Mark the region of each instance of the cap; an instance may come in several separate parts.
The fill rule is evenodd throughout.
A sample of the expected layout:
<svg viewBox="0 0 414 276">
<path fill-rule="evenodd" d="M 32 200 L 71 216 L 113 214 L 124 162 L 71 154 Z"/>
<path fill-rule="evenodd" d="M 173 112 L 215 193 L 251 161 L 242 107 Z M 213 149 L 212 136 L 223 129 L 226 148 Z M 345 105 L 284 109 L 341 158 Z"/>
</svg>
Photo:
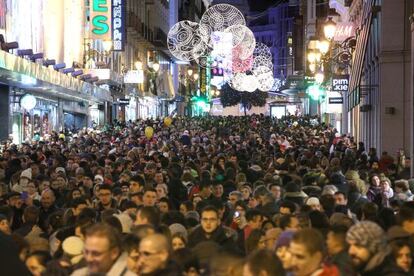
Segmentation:
<svg viewBox="0 0 414 276">
<path fill-rule="evenodd" d="M 58 167 L 55 169 L 55 173 L 61 173 L 65 174 L 66 172 L 64 168 L 62 167 Z"/>
<path fill-rule="evenodd" d="M 95 182 L 96 180 L 100 180 L 102 183 L 104 180 L 104 178 L 100 175 L 96 175 L 94 178 Z"/>
<path fill-rule="evenodd" d="M 26 178 L 31 180 L 32 178 L 32 173 L 30 167 L 29 169 L 23 170 L 21 173 L 20 178 Z"/>
</svg>

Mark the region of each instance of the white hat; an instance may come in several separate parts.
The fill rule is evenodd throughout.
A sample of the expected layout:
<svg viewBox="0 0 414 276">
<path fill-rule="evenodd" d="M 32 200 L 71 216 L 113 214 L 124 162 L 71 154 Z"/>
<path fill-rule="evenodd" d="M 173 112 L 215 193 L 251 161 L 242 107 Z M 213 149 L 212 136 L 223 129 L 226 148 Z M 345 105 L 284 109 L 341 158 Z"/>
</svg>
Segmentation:
<svg viewBox="0 0 414 276">
<path fill-rule="evenodd" d="M 27 169 L 21 172 L 20 178 L 27 178 L 31 180 L 32 178 L 32 172 L 30 167 L 29 169 Z"/>
<path fill-rule="evenodd" d="M 102 183 L 104 180 L 104 179 L 101 175 L 97 174 L 99 175 L 95 175 L 94 180 L 97 181 L 95 180 L 100 180 Z"/>
<path fill-rule="evenodd" d="M 63 241 L 62 246 L 63 252 L 72 257 L 71 259 L 71 263 L 74 264 L 78 263 L 82 258 L 83 256 L 84 242 L 79 237 L 75 236 L 70 236 Z"/>
<path fill-rule="evenodd" d="M 320 202 L 318 198 L 314 197 L 311 197 L 307 199 L 306 204 L 306 205 L 311 206 L 316 205 L 320 205 Z"/>
<path fill-rule="evenodd" d="M 55 173 L 61 173 L 65 174 L 66 172 L 64 168 L 62 167 L 58 167 L 55 169 Z"/>
<path fill-rule="evenodd" d="M 122 214 L 114 214 L 114 215 L 120 222 L 122 226 L 122 232 L 125 233 L 129 233 L 131 232 L 131 228 L 133 224 L 133 222 L 131 218 L 128 214 L 124 213 L 120 213 Z"/>
</svg>

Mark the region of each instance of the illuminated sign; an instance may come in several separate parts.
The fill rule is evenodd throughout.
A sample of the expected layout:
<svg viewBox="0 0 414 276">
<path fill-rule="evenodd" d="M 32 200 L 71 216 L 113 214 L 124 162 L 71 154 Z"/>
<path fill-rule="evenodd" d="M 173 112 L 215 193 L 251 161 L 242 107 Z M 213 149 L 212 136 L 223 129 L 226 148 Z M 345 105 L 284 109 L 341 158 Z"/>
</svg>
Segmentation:
<svg viewBox="0 0 414 276">
<path fill-rule="evenodd" d="M 90 15 L 91 27 L 91 37 L 95 39 L 111 40 L 111 30 L 112 32 L 111 25 L 111 0 L 92 0 L 91 7 Z"/>
<path fill-rule="evenodd" d="M 332 79 L 332 91 L 339 92 L 346 92 L 348 91 L 349 81 L 349 75 L 334 75 Z"/>
<path fill-rule="evenodd" d="M 330 97 L 328 98 L 329 104 L 343 104 L 343 98 L 341 97 Z"/>
<path fill-rule="evenodd" d="M 36 98 L 34 96 L 30 94 L 26 94 L 21 98 L 20 103 L 21 107 L 29 111 L 33 109 L 36 106 L 37 102 Z"/>
<path fill-rule="evenodd" d="M 125 43 L 126 38 L 125 37 L 126 34 L 125 29 L 125 17 L 126 19 L 125 13 L 126 4 L 125 6 L 125 0 L 112 0 L 112 33 L 113 47 L 113 51 L 124 51 Z"/>
<path fill-rule="evenodd" d="M 291 32 L 290 34 L 289 32 L 287 41 L 288 49 L 288 54 L 289 56 L 293 56 L 293 38 Z"/>
<path fill-rule="evenodd" d="M 119 104 L 124 105 L 129 105 L 130 101 L 130 99 L 123 98 L 119 98 L 121 99 L 118 99 Z"/>
<path fill-rule="evenodd" d="M 125 74 L 124 79 L 124 83 L 135 84 L 140 84 L 144 83 L 144 74 L 143 70 L 130 70 Z"/>
<path fill-rule="evenodd" d="M 338 23 L 337 22 L 336 29 L 334 37 L 334 40 L 338 42 L 341 42 L 350 37 L 355 36 L 355 31 L 354 26 L 350 23 L 340 23 L 342 22 Z"/>
</svg>

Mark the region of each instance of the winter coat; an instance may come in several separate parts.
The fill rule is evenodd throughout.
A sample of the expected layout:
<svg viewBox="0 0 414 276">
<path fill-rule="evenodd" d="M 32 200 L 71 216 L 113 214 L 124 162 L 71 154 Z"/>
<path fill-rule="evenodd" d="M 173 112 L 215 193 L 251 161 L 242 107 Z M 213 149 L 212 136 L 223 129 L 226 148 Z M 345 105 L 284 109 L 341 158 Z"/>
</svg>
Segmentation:
<svg viewBox="0 0 414 276">
<path fill-rule="evenodd" d="M 127 260 L 128 256 L 127 253 L 122 253 L 124 254 L 120 255 L 109 271 L 104 275 L 109 276 L 136 276 L 136 274 L 127 269 Z M 72 276 L 89 276 L 90 274 L 88 268 L 89 267 L 83 267 L 85 268 L 78 269 L 74 271 L 71 275 Z"/>
<path fill-rule="evenodd" d="M 218 244 L 223 250 L 234 253 L 240 254 L 236 244 L 232 237 L 232 235 L 230 232 L 226 232 L 222 226 L 219 226 L 208 239 L 202 227 L 198 225 L 189 236 L 188 242 L 188 246 L 191 248 L 195 247 L 198 244 L 205 241 L 212 241 Z"/>
</svg>

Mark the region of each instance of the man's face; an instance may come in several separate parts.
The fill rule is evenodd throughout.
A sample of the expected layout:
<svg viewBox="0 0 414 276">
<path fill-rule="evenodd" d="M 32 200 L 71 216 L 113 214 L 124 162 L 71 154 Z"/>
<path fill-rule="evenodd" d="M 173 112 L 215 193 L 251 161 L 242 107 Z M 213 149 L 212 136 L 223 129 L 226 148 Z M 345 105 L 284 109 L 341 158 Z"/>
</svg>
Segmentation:
<svg viewBox="0 0 414 276">
<path fill-rule="evenodd" d="M 281 196 L 281 187 L 277 186 L 278 185 L 274 185 L 270 188 L 272 189 L 270 190 L 273 195 L 275 199 L 279 199 Z"/>
<path fill-rule="evenodd" d="M 137 274 L 139 273 L 138 269 L 137 268 L 137 263 L 139 259 L 139 255 L 138 250 L 134 249 L 132 251 L 128 253 L 127 266 L 128 269 Z"/>
<path fill-rule="evenodd" d="M 4 219 L 0 221 L 0 232 L 4 232 L 3 233 L 8 235 L 11 234 L 11 231 L 9 223 L 7 220 L 8 219 Z"/>
<path fill-rule="evenodd" d="M 18 209 L 20 209 L 22 207 L 23 203 L 23 201 L 20 196 L 16 195 L 18 196 L 13 196 L 9 198 L 8 203 L 9 201 L 9 206 L 14 207 Z"/>
<path fill-rule="evenodd" d="M 83 209 L 87 208 L 87 205 L 85 204 L 80 204 L 75 208 L 73 208 L 73 212 L 74 216 L 78 216 L 81 212 Z"/>
<path fill-rule="evenodd" d="M 343 194 L 335 194 L 334 196 L 335 200 L 335 204 L 338 205 L 345 205 L 346 207 L 347 203 L 347 199 L 344 196 Z"/>
<path fill-rule="evenodd" d="M 157 195 L 159 199 L 167 196 L 165 191 L 163 187 L 158 185 L 157 185 L 156 189 L 157 193 Z"/>
<path fill-rule="evenodd" d="M 87 236 L 85 242 L 84 253 L 84 257 L 88 266 L 90 274 L 96 274 L 100 273 L 104 274 L 108 272 L 117 258 L 119 253 L 119 248 L 110 248 L 108 239 L 106 237 L 96 236 Z"/>
<path fill-rule="evenodd" d="M 351 259 L 353 266 L 358 270 L 360 270 L 364 268 L 367 263 L 370 259 L 371 255 L 367 248 L 360 246 L 359 246 L 354 242 L 349 242 L 349 246 L 348 253 Z"/>
<path fill-rule="evenodd" d="M 220 221 L 216 212 L 212 211 L 206 211 L 202 213 L 201 220 L 201 226 L 205 232 L 209 234 L 215 231 L 218 227 L 220 223 Z"/>
<path fill-rule="evenodd" d="M 280 207 L 279 211 L 281 215 L 284 215 L 291 214 L 291 212 L 289 208 L 285 207 Z"/>
<path fill-rule="evenodd" d="M 229 195 L 229 202 L 234 209 L 236 203 L 238 199 L 239 198 L 235 195 Z"/>
<path fill-rule="evenodd" d="M 103 206 L 106 206 L 111 204 L 112 196 L 112 194 L 110 190 L 102 189 L 100 189 L 98 194 L 99 198 L 100 201 Z"/>
<path fill-rule="evenodd" d="M 66 185 L 66 181 L 65 178 L 64 178 L 60 176 L 59 175 L 56 179 L 56 181 L 58 185 L 58 189 L 64 189 Z"/>
<path fill-rule="evenodd" d="M 130 183 L 129 190 L 130 188 L 130 193 L 136 193 L 141 191 L 142 190 L 142 186 L 139 185 L 141 184 L 137 183 L 139 182 L 133 181 L 128 182 Z"/>
<path fill-rule="evenodd" d="M 286 229 L 286 230 L 295 231 L 299 230 L 300 226 L 299 221 L 297 217 L 291 217 L 290 220 L 290 222 L 287 228 Z"/>
<path fill-rule="evenodd" d="M 155 206 L 156 200 L 157 200 L 157 196 L 156 192 L 152 191 L 146 191 L 143 196 L 143 205 L 146 206 Z"/>
<path fill-rule="evenodd" d="M 322 252 L 317 252 L 313 254 L 310 254 L 305 246 L 305 245 L 292 241 L 290 244 L 289 250 L 292 256 L 292 270 L 295 276 L 303 276 L 310 275 L 318 269 L 322 260 Z"/>
<path fill-rule="evenodd" d="M 168 252 L 165 250 L 157 250 L 157 246 L 155 245 L 154 241 L 144 239 L 139 246 L 139 254 L 140 256 L 138 262 L 139 272 L 142 274 L 149 274 L 154 272 L 163 267 L 166 263 L 168 259 Z"/>
<path fill-rule="evenodd" d="M 214 196 L 218 198 L 221 198 L 223 194 L 224 190 L 223 191 L 223 186 L 221 185 L 215 185 L 213 188 Z"/>
<path fill-rule="evenodd" d="M 42 194 L 41 200 L 41 204 L 44 208 L 48 208 L 54 204 L 55 199 L 53 195 L 50 192 L 46 192 Z"/>
<path fill-rule="evenodd" d="M 154 179 L 155 183 L 158 184 L 162 184 L 164 182 L 163 179 L 163 174 L 159 172 L 155 174 Z"/>
</svg>

